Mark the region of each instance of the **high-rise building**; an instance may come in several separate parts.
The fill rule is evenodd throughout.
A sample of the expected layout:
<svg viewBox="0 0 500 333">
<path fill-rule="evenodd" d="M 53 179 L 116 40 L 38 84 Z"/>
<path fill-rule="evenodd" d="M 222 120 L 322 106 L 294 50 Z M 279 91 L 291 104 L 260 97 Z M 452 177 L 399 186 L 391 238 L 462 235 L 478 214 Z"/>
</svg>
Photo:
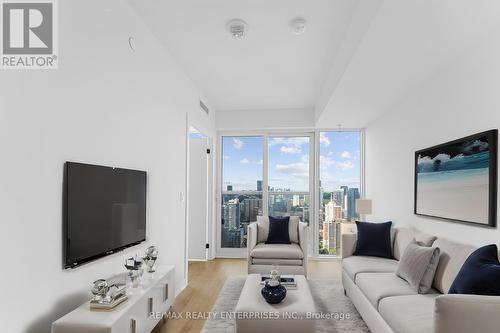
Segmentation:
<svg viewBox="0 0 500 333">
<path fill-rule="evenodd" d="M 227 191 L 232 191 L 233 190 L 233 186 L 231 185 L 227 185 Z"/>
<path fill-rule="evenodd" d="M 300 200 L 300 196 L 298 195 L 293 195 L 293 199 L 292 206 L 297 207 L 295 206 L 299 206 L 301 205 Z"/>
<path fill-rule="evenodd" d="M 242 219 L 242 221 L 249 222 L 257 221 L 256 220 L 257 214 L 258 216 L 261 211 L 262 207 L 262 201 L 261 199 L 253 198 L 246 198 L 248 199 L 244 199 L 241 205 Z"/>
<path fill-rule="evenodd" d="M 347 197 L 347 217 L 345 217 L 349 220 L 357 218 L 359 218 L 359 214 L 356 213 L 355 206 L 355 201 L 360 198 L 360 193 L 358 188 L 351 188 L 348 190 Z"/>
<path fill-rule="evenodd" d="M 257 191 L 262 191 L 262 180 L 257 180 Z"/>
<path fill-rule="evenodd" d="M 225 222 L 229 230 L 235 230 L 239 228 L 240 224 L 240 209 L 239 200 L 240 199 L 236 198 L 234 199 L 228 200 L 227 205 L 226 203 L 225 207 L 227 210 L 224 215 L 227 216 Z"/>
</svg>

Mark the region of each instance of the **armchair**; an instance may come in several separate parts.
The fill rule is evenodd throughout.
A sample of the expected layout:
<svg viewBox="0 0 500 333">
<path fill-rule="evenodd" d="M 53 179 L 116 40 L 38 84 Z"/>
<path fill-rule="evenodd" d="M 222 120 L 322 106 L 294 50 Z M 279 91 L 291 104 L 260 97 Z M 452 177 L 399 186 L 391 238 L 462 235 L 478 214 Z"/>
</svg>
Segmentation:
<svg viewBox="0 0 500 333">
<path fill-rule="evenodd" d="M 291 237 L 291 244 L 265 244 L 265 238 L 264 240 L 261 232 L 259 236 L 259 223 L 267 217 L 262 217 L 260 221 L 251 223 L 248 227 L 247 240 L 247 252 L 248 274 L 256 273 L 268 275 L 273 266 L 277 266 L 281 274 L 300 275 L 307 276 L 307 224 L 299 221 L 297 217 L 291 217 L 290 221 L 294 218 L 296 218 L 297 231 L 290 229 L 290 234 L 296 232 L 297 237 Z"/>
</svg>

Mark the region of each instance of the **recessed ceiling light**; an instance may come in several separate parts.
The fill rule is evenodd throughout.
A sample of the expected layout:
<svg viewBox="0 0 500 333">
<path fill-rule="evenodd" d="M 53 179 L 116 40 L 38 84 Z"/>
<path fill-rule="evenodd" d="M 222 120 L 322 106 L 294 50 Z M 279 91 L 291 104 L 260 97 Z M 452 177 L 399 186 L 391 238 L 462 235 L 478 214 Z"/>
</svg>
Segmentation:
<svg viewBox="0 0 500 333">
<path fill-rule="evenodd" d="M 226 25 L 227 30 L 228 30 L 232 37 L 237 39 L 241 39 L 245 37 L 248 31 L 248 24 L 244 21 L 240 19 L 231 19 Z"/>
<path fill-rule="evenodd" d="M 306 22 L 304 18 L 301 18 L 299 17 L 292 20 L 291 19 L 290 25 L 294 34 L 299 35 L 305 32 L 306 28 Z"/>
</svg>

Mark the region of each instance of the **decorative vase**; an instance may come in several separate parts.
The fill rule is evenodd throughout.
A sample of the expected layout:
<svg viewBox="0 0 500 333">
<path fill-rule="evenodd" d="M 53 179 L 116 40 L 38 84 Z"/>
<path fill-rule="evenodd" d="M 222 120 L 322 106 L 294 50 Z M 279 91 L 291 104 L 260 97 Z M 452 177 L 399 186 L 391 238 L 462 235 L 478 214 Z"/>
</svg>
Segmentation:
<svg viewBox="0 0 500 333">
<path fill-rule="evenodd" d="M 287 291 L 285 287 L 284 286 L 280 284 L 276 286 L 271 286 L 268 281 L 266 281 L 265 286 L 262 288 L 261 293 L 264 298 L 268 303 L 272 304 L 276 304 L 281 302 L 286 296 Z"/>
<path fill-rule="evenodd" d="M 265 282 L 265 286 L 262 288 L 261 293 L 264 298 L 268 303 L 272 304 L 276 304 L 281 302 L 286 296 L 287 291 L 285 287 L 281 285 L 281 281 L 280 276 L 278 270 L 274 269 L 270 272 L 270 279 Z"/>
</svg>

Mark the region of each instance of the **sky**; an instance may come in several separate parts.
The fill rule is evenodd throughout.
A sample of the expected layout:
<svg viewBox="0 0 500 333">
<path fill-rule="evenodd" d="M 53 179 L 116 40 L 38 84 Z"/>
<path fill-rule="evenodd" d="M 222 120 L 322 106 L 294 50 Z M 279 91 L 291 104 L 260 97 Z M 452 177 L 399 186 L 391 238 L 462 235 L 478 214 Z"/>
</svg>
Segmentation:
<svg viewBox="0 0 500 333">
<path fill-rule="evenodd" d="M 324 191 L 331 191 L 337 189 L 342 185 L 359 187 L 360 171 L 360 132 L 321 132 L 320 139 L 320 177 Z M 269 137 L 268 147 L 269 155 L 269 186 L 279 189 L 289 189 L 293 191 L 309 191 L 309 170 L 310 166 L 309 161 L 310 146 L 309 137 Z M 223 186 L 225 190 L 228 184 L 233 186 L 233 191 L 244 190 L 257 190 L 257 180 L 263 180 L 263 137 L 223 137 Z"/>
</svg>

